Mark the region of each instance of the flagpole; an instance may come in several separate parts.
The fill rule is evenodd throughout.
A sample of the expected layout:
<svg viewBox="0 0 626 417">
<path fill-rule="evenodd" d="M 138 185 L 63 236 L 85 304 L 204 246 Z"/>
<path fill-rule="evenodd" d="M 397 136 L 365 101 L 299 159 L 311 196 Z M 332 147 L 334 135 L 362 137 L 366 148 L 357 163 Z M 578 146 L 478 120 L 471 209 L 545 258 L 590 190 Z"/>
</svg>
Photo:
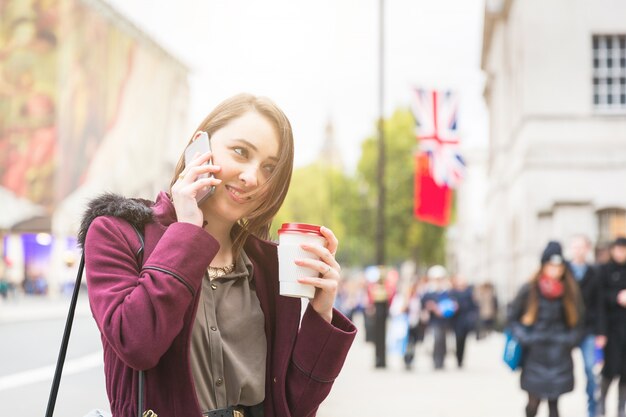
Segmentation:
<svg viewBox="0 0 626 417">
<path fill-rule="evenodd" d="M 378 265 L 385 265 L 385 206 L 386 190 L 384 178 L 385 174 L 385 154 L 384 131 L 384 39 L 384 0 L 379 0 L 379 107 L 378 130 L 378 155 L 377 178 L 378 193 L 377 208 L 376 235 L 376 261 Z"/>
<path fill-rule="evenodd" d="M 378 290 L 374 300 L 375 312 L 374 332 L 375 336 L 375 368 L 386 368 L 386 325 L 388 308 L 385 281 L 386 276 L 385 259 L 385 207 L 386 191 L 384 178 L 385 172 L 384 114 L 384 0 L 379 0 L 379 107 L 378 130 L 378 155 L 377 178 L 378 194 L 376 228 L 376 260 L 379 267 L 379 279 L 377 285 Z"/>
</svg>

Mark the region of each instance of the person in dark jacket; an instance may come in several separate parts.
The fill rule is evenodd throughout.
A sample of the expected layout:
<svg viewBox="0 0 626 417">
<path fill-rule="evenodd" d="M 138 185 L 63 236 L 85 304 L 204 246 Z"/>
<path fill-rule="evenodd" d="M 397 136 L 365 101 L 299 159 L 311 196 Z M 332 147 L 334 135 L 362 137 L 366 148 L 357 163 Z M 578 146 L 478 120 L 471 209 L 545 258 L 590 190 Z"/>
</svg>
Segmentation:
<svg viewBox="0 0 626 417">
<path fill-rule="evenodd" d="M 476 330 L 478 315 L 478 308 L 474 298 L 474 287 L 468 284 L 464 277 L 458 275 L 453 278 L 451 296 L 458 306 L 457 310 L 452 320 L 452 326 L 455 334 L 456 350 L 457 366 L 462 369 L 464 360 L 466 341 L 469 333 Z"/>
<path fill-rule="evenodd" d="M 298 259 L 295 263 L 313 269 L 316 276 L 298 278 L 299 282 L 317 287 L 301 320 L 301 299 L 279 296 L 277 244 L 267 241 L 270 223 L 284 200 L 289 185 L 293 163 L 293 139 L 289 120 L 271 100 L 242 93 L 223 102 L 198 126 L 210 136 L 212 151 L 196 156 L 188 165 L 181 155 L 168 192 L 161 192 L 154 203 L 107 194 L 92 201 L 84 216 L 79 237 L 85 253 L 89 302 L 102 339 L 107 392 L 113 417 L 136 417 L 139 394 L 145 399 L 145 409 L 163 417 L 227 416 L 232 417 L 313 417 L 340 372 L 357 329 L 334 307 L 340 267 L 334 257 L 339 243 L 330 229 L 320 227 L 327 244 L 301 246 L 317 259 Z M 200 204 L 196 200 L 197 192 L 215 185 L 214 194 Z M 138 371 L 145 371 L 144 392 L 138 393 Z"/>
<path fill-rule="evenodd" d="M 626 237 L 619 237 L 613 243 L 610 250 L 611 260 L 600 267 L 600 281 L 602 286 L 603 302 L 603 313 L 606 321 L 602 334 L 606 335 L 606 344 L 604 354 L 604 365 L 602 371 L 600 398 L 598 402 L 598 415 L 605 415 L 606 408 L 605 403 L 606 395 L 613 379 L 619 376 L 618 405 L 618 417 L 626 417 L 626 288 Z"/>
<path fill-rule="evenodd" d="M 435 370 L 442 370 L 444 366 L 447 349 L 446 341 L 452 318 L 458 307 L 456 303 L 451 297 L 450 293 L 451 285 L 447 275 L 447 270 L 442 265 L 434 265 L 429 268 L 427 272 L 429 283 L 421 301 L 422 308 L 429 314 L 428 327 L 432 332 L 433 338 L 433 361 Z"/>
<path fill-rule="evenodd" d="M 583 338 L 579 346 L 581 350 L 587 382 L 586 389 L 588 404 L 588 416 L 596 417 L 596 393 L 597 389 L 596 376 L 593 369 L 596 361 L 596 344 L 602 344 L 602 337 L 597 337 L 601 332 L 600 310 L 602 303 L 602 295 L 599 278 L 595 268 L 586 261 L 591 249 L 591 243 L 588 237 L 581 235 L 575 235 L 570 242 L 570 251 L 571 259 L 567 264 L 572 275 L 579 286 L 585 310 L 583 325 Z"/>
<path fill-rule="evenodd" d="M 578 287 L 564 263 L 561 246 L 558 242 L 550 241 L 541 256 L 541 267 L 529 283 L 523 285 L 510 308 L 509 324 L 514 337 L 518 339 L 523 348 L 521 383 L 522 389 L 528 392 L 528 401 L 525 411 L 527 417 L 535 417 L 541 400 L 548 400 L 550 417 L 558 417 L 558 399 L 562 394 L 572 391 L 574 386 L 573 364 L 571 352 L 581 339 L 581 324 L 582 304 Z"/>
</svg>

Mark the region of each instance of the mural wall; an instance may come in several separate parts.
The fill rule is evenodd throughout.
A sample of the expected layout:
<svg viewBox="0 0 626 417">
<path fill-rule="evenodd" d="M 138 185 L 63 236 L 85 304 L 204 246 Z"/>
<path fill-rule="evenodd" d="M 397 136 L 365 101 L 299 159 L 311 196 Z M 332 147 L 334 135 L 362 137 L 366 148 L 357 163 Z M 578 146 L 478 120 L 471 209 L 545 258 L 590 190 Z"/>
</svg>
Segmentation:
<svg viewBox="0 0 626 417">
<path fill-rule="evenodd" d="M 57 202 L 63 199 L 84 182 L 87 170 L 108 130 L 114 125 L 120 111 L 120 103 L 124 94 L 124 87 L 133 66 L 133 56 L 137 48 L 137 41 L 116 27 L 107 19 L 77 0 L 63 0 L 60 35 L 62 40 L 59 50 L 59 80 L 60 93 L 59 98 L 60 108 L 58 122 L 60 141 L 59 152 L 59 163 L 62 169 L 58 170 Z"/>
<path fill-rule="evenodd" d="M 53 205 L 53 187 L 58 141 L 56 124 L 58 91 L 57 84 L 57 70 L 59 37 L 58 30 L 58 1 L 33 1 L 5 0 L 0 2 L 0 184 L 19 196 L 48 207 Z"/>
<path fill-rule="evenodd" d="M 188 136 L 186 113 L 188 101 L 187 69 L 173 57 L 102 0 L 0 0 L 0 187 L 45 209 L 49 216 L 48 230 L 35 230 L 35 234 L 14 235 L 0 240 L 0 264 L 7 264 L 16 284 L 37 280 L 61 279 L 73 247 L 68 246 L 76 232 L 87 199 L 93 193 L 108 191 L 135 196 L 154 197 L 154 190 L 163 189 Z"/>
</svg>

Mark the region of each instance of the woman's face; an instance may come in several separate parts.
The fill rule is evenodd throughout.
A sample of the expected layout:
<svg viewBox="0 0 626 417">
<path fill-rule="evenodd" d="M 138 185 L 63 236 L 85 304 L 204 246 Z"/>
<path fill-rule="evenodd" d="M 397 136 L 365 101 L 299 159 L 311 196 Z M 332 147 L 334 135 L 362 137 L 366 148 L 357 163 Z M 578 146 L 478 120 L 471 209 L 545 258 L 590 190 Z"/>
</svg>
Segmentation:
<svg viewBox="0 0 626 417">
<path fill-rule="evenodd" d="M 212 218 L 221 219 L 230 223 L 234 223 L 250 214 L 259 204 L 263 194 L 258 194 L 252 197 L 242 196 L 257 189 L 266 182 L 278 163 L 279 137 L 273 124 L 265 117 L 254 111 L 249 111 L 243 115 L 230 121 L 227 125 L 214 132 L 211 138 L 211 144 L 213 155 L 213 164 L 221 166 L 221 171 L 215 176 L 223 181 L 217 186 L 214 195 L 205 201 L 202 210 Z"/>
<path fill-rule="evenodd" d="M 561 278 L 564 272 L 565 266 L 564 264 L 546 263 L 543 267 L 543 274 L 548 277 L 552 279 L 557 280 Z"/>
<path fill-rule="evenodd" d="M 611 250 L 611 255 L 614 261 L 619 264 L 623 264 L 626 263 L 626 247 L 621 245 L 615 245 Z"/>
</svg>

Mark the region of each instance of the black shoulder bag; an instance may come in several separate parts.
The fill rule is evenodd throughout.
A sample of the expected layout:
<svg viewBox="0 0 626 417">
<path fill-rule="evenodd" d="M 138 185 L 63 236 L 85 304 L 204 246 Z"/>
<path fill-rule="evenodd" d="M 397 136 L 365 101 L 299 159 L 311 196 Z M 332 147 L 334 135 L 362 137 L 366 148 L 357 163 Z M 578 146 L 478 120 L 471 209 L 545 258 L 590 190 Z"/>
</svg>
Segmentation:
<svg viewBox="0 0 626 417">
<path fill-rule="evenodd" d="M 52 417 L 55 405 L 66 355 L 72 326 L 85 263 L 84 250 L 80 262 L 65 327 L 54 376 L 46 412 L 45 417 Z M 144 371 L 140 370 L 138 374 L 138 393 L 137 416 L 148 417 L 158 417 L 155 413 L 150 410 L 144 411 Z M 141 246 L 137 254 L 138 260 L 142 263 L 144 244 L 143 234 L 133 225 L 132 225 L 139 239 Z M 103 415 L 99 413 L 93 414 L 93 411 L 90 415 Z"/>
</svg>

